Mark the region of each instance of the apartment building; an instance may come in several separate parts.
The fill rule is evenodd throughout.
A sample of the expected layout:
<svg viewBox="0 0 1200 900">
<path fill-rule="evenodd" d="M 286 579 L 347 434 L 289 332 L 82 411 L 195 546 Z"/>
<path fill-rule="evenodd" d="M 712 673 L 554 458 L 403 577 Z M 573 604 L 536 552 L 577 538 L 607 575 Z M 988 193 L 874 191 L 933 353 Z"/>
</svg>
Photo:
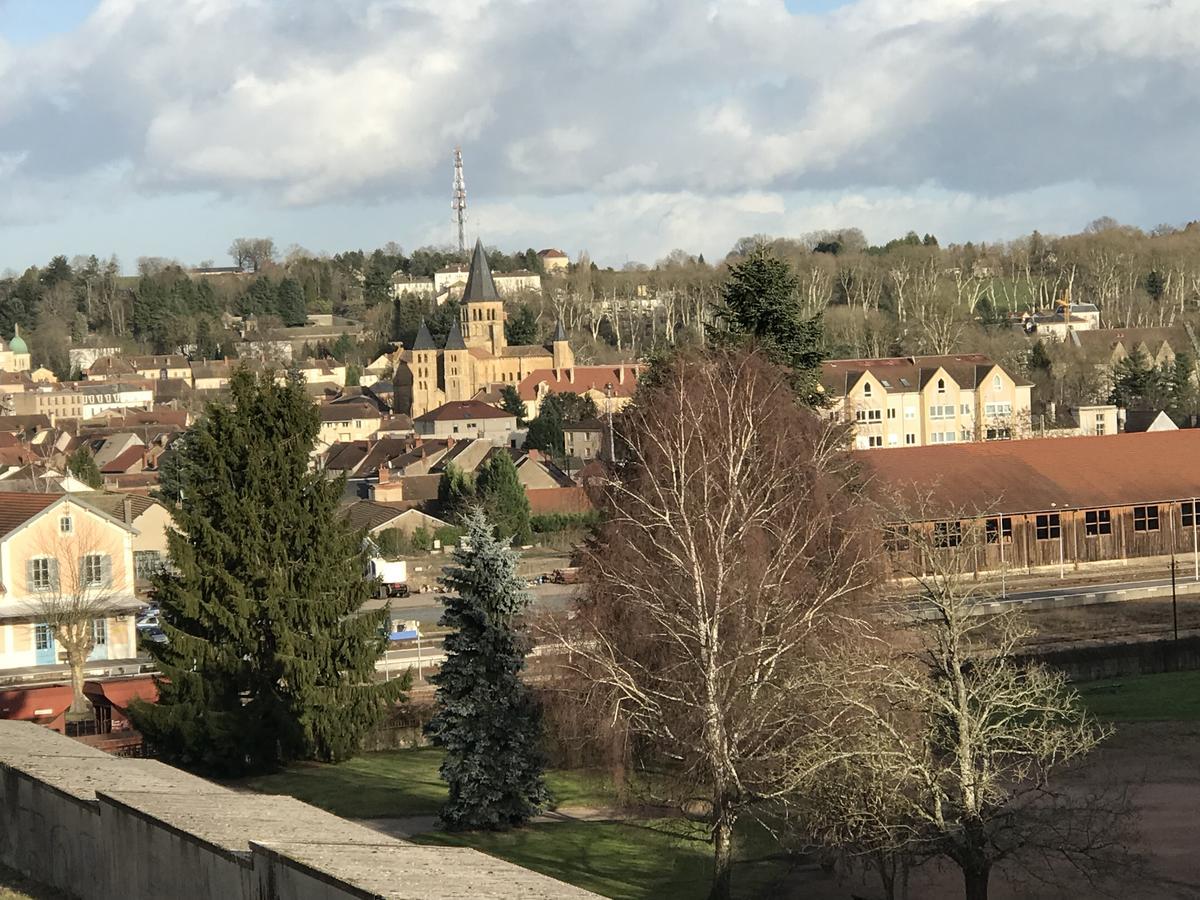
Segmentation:
<svg viewBox="0 0 1200 900">
<path fill-rule="evenodd" d="M 53 422 L 63 418 L 80 419 L 92 419 L 110 410 L 149 409 L 154 403 L 155 393 L 149 383 L 81 382 L 64 384 L 40 384 L 30 390 L 12 396 L 10 401 L 13 415 L 46 415 Z"/>
<path fill-rule="evenodd" d="M 991 359 L 977 353 L 951 356 L 906 357 L 827 361 L 823 366 L 821 384 L 830 402 L 829 413 L 854 425 L 854 446 L 858 449 L 919 446 L 1020 438 L 1030 435 L 1030 382 L 1011 375 Z"/>
</svg>

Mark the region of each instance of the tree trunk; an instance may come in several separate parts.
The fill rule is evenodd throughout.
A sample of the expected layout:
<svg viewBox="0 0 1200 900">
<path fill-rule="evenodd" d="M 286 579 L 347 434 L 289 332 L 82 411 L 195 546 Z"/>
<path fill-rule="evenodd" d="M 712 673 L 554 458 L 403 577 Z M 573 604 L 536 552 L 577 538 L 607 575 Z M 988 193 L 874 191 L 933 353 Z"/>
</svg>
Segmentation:
<svg viewBox="0 0 1200 900">
<path fill-rule="evenodd" d="M 83 721 L 91 719 L 93 715 L 93 709 L 91 703 L 84 693 L 84 674 L 83 669 L 86 656 L 73 652 L 68 655 L 73 698 L 66 715 L 68 721 Z"/>
<path fill-rule="evenodd" d="M 731 892 L 733 825 L 735 820 L 723 802 L 719 801 L 714 811 L 715 819 L 713 832 L 714 854 L 714 864 L 713 879 L 709 900 L 730 900 Z"/>
<path fill-rule="evenodd" d="M 990 870 L 987 865 L 963 867 L 965 894 L 965 900 L 988 900 L 988 886 Z"/>
</svg>

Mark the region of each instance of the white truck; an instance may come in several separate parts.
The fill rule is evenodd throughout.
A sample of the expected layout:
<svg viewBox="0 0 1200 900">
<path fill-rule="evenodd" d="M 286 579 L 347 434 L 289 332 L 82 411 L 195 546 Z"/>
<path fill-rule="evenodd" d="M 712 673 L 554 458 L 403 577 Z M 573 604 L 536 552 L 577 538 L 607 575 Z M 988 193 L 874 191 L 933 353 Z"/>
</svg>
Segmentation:
<svg viewBox="0 0 1200 900">
<path fill-rule="evenodd" d="M 407 581 L 407 561 L 390 561 L 376 556 L 369 561 L 367 569 L 367 579 L 378 579 L 377 595 L 382 599 L 392 597 L 406 597 L 409 592 Z"/>
</svg>

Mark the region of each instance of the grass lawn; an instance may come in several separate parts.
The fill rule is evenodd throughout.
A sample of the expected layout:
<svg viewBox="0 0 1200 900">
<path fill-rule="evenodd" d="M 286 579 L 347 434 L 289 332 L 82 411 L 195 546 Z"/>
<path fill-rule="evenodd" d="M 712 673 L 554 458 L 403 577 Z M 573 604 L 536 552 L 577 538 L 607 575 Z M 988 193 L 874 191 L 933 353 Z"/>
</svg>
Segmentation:
<svg viewBox="0 0 1200 900">
<path fill-rule="evenodd" d="M 237 784 L 260 792 L 289 795 L 342 816 L 353 818 L 384 818 L 429 815 L 437 812 L 446 795 L 446 789 L 438 774 L 442 753 L 437 748 L 368 753 L 338 765 L 304 764 L 293 766 L 280 773 L 243 780 Z M 611 786 L 606 777 L 596 773 L 550 771 L 546 780 L 558 806 L 608 806 L 614 802 Z"/>
<path fill-rule="evenodd" d="M 1098 718 L 1116 721 L 1200 721 L 1200 672 L 1190 671 L 1139 676 L 1078 684 L 1077 688 L 1085 704 Z"/>
<path fill-rule="evenodd" d="M 470 847 L 606 896 L 626 900 L 689 900 L 707 895 L 711 882 L 711 847 L 707 843 L 672 832 L 681 825 L 678 821 L 619 823 L 595 822 L 569 822 L 535 825 L 505 833 L 428 834 L 412 839 L 419 843 Z M 733 893 L 739 898 L 769 897 L 788 871 L 788 863 L 779 857 L 735 864 Z"/>
<path fill-rule="evenodd" d="M 61 894 L 30 881 L 15 871 L 0 865 L 0 900 L 61 900 Z"/>
</svg>

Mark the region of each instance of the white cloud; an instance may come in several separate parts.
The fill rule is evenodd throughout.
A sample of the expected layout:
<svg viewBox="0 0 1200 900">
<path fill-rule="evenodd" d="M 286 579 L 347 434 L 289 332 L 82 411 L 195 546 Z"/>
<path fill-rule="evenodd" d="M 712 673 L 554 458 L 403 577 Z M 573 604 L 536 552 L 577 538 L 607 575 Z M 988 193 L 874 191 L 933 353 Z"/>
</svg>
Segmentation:
<svg viewBox="0 0 1200 900">
<path fill-rule="evenodd" d="M 0 156 L 11 197 L 67 196 L 95 171 L 129 171 L 123 184 L 144 194 L 209 192 L 274 205 L 351 204 L 447 195 L 449 149 L 463 143 L 472 202 L 511 213 L 505 233 L 558 237 L 646 258 L 680 244 L 717 249 L 746 231 L 784 232 L 855 223 L 880 239 L 910 227 L 995 238 L 994 228 L 1050 228 L 1039 216 L 1076 227 L 1095 215 L 1122 210 L 1155 221 L 1182 217 L 1184 200 L 1200 187 L 1190 152 L 1200 134 L 1200 4 L 1051 0 L 861 0 L 823 16 L 790 16 L 780 0 L 606 0 L 175 0 L 106 0 L 77 30 L 30 47 L 0 46 Z M 27 203 L 5 214 L 10 222 L 29 212 Z"/>
</svg>

